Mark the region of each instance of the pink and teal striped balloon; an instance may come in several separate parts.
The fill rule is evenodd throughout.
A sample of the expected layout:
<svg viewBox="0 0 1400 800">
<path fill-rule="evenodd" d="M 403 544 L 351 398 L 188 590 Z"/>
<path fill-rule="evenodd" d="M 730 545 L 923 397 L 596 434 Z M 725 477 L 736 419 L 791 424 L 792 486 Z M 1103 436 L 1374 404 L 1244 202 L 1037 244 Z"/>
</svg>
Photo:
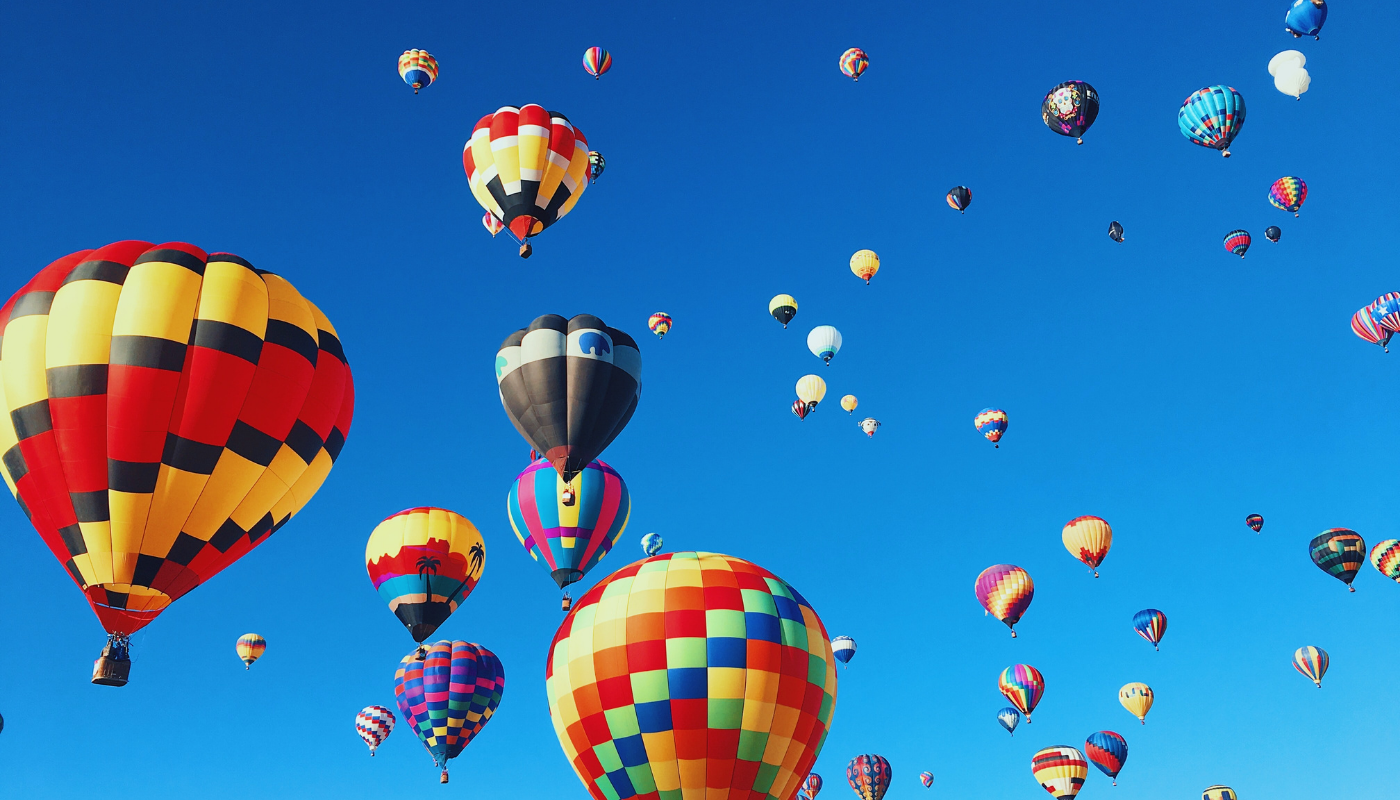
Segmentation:
<svg viewBox="0 0 1400 800">
<path fill-rule="evenodd" d="M 624 530 L 630 514 L 630 497 L 625 483 L 615 469 L 600 460 L 593 460 L 567 484 L 548 460 L 538 459 L 520 474 L 509 491 L 507 506 L 510 522 L 520 542 L 561 588 L 579 580 L 610 551 Z"/>
</svg>

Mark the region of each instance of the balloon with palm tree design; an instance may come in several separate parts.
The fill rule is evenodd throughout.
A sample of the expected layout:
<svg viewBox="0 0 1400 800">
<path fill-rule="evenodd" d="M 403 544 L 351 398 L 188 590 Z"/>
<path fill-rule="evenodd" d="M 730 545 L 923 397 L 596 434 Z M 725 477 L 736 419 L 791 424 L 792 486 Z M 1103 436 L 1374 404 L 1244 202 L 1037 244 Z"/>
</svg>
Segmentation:
<svg viewBox="0 0 1400 800">
<path fill-rule="evenodd" d="M 485 551 L 481 534 L 469 520 L 447 509 L 424 507 L 403 511 L 386 519 L 372 532 L 366 547 L 366 567 L 376 590 L 418 643 L 422 643 L 448 618 L 473 590 L 484 571 Z"/>
</svg>

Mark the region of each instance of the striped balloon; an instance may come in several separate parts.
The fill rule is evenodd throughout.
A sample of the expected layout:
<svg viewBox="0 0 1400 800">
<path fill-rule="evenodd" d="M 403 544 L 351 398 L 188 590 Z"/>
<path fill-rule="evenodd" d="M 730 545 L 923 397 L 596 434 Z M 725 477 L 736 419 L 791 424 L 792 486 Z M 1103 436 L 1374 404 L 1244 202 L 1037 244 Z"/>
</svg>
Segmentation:
<svg viewBox="0 0 1400 800">
<path fill-rule="evenodd" d="M 1025 716 L 1026 722 L 1031 723 L 1031 713 L 1041 699 L 1045 689 L 1045 683 L 1042 674 L 1034 667 L 1024 664 L 1017 664 L 1006 668 L 999 676 L 998 687 L 1001 692 L 1016 709 Z"/>
<path fill-rule="evenodd" d="M 494 713 L 501 700 L 505 679 L 501 662 L 491 651 L 474 643 L 442 640 L 428 647 L 423 661 L 416 651 L 405 656 L 395 674 L 395 694 L 399 711 L 442 771 L 440 782 L 448 782 L 447 761 L 456 756 L 477 736 Z"/>
<path fill-rule="evenodd" d="M 267 646 L 266 640 L 257 633 L 248 633 L 240 637 L 236 642 L 236 652 L 238 656 L 245 664 L 245 671 L 264 654 Z"/>
<path fill-rule="evenodd" d="M 482 218 L 482 223 L 486 230 L 491 234 L 493 238 L 506 227 L 500 220 L 496 218 L 492 212 L 485 211 Z"/>
<path fill-rule="evenodd" d="M 1007 415 L 1002 409 L 986 408 L 979 412 L 974 419 L 974 424 L 977 431 L 999 448 L 999 442 L 1010 423 Z"/>
<path fill-rule="evenodd" d="M 415 94 L 435 81 L 438 75 L 439 68 L 437 60 L 425 50 L 411 49 L 405 51 L 400 57 L 398 63 L 398 72 L 405 83 L 413 88 Z"/>
<path fill-rule="evenodd" d="M 1264 523 L 1264 518 L 1258 514 L 1251 514 L 1247 516 L 1245 521 L 1248 527 L 1249 527 L 1257 533 L 1261 531 Z"/>
<path fill-rule="evenodd" d="M 375 755 L 377 748 L 391 734 L 397 719 L 390 710 L 382 706 L 374 705 L 362 709 L 356 716 L 355 724 L 356 732 L 369 747 L 371 757 Z"/>
<path fill-rule="evenodd" d="M 817 796 L 821 790 L 823 785 L 823 781 L 820 775 L 816 773 L 810 773 L 803 785 L 803 791 L 810 800 L 816 800 Z"/>
<path fill-rule="evenodd" d="M 1298 672 L 1311 680 L 1320 688 L 1321 682 L 1329 666 L 1330 660 L 1326 651 L 1314 646 L 1304 646 L 1295 651 L 1293 665 Z"/>
<path fill-rule="evenodd" d="M 1121 705 L 1140 720 L 1141 724 L 1145 725 L 1145 717 L 1150 710 L 1155 700 L 1155 694 L 1149 686 L 1140 682 L 1133 682 L 1124 685 L 1120 690 L 1119 697 Z"/>
<path fill-rule="evenodd" d="M 869 62 L 868 55 L 861 48 L 850 48 L 842 54 L 839 61 L 840 71 L 857 82 L 862 73 L 868 68 Z"/>
<path fill-rule="evenodd" d="M 1392 539 L 1387 539 L 1376 544 L 1370 551 L 1370 560 L 1373 566 L 1383 575 L 1400 583 L 1400 540 Z"/>
<path fill-rule="evenodd" d="M 933 784 L 935 779 L 933 773 L 926 771 L 919 773 L 919 779 L 922 785 L 926 788 L 930 788 Z"/>
<path fill-rule="evenodd" d="M 1202 796 L 1202 800 L 1238 800 L 1238 795 L 1229 787 L 1221 785 L 1215 785 L 1204 790 Z"/>
<path fill-rule="evenodd" d="M 1236 229 L 1227 234 L 1223 240 L 1224 248 L 1229 252 L 1244 258 L 1246 253 L 1252 242 L 1252 237 L 1247 231 L 1240 229 Z"/>
<path fill-rule="evenodd" d="M 1371 315 L 1376 324 L 1383 330 L 1393 334 L 1400 331 L 1400 293 L 1389 292 L 1377 298 L 1370 306 Z"/>
<path fill-rule="evenodd" d="M 1133 620 L 1133 628 L 1140 636 L 1154 645 L 1154 649 L 1159 649 L 1158 645 L 1167 628 L 1167 618 L 1161 611 L 1154 609 L 1144 609 L 1135 614 Z"/>
<path fill-rule="evenodd" d="M 595 46 L 587 49 L 584 54 L 582 63 L 586 71 L 597 79 L 603 74 L 609 71 L 612 65 L 612 57 L 608 51 L 600 47 Z"/>
<path fill-rule="evenodd" d="M 1180 108 L 1178 116 L 1179 127 L 1183 135 L 1195 144 L 1221 151 L 1223 156 L 1228 158 L 1231 154 L 1228 148 L 1243 126 L 1246 114 L 1244 97 L 1232 87 L 1218 85 L 1201 89 L 1189 96 Z"/>
<path fill-rule="evenodd" d="M 543 458 L 535 461 L 518 476 L 508 493 L 507 508 L 513 530 L 532 558 L 548 572 L 561 589 L 579 580 L 609 552 L 624 530 L 630 515 L 630 497 L 626 484 L 614 469 L 600 460 L 594 460 L 567 484 L 549 461 Z"/>
<path fill-rule="evenodd" d="M 672 316 L 665 312 L 656 312 L 649 317 L 648 324 L 649 329 L 660 338 L 664 338 L 665 334 L 671 329 L 673 322 Z"/>
<path fill-rule="evenodd" d="M 1106 521 L 1096 516 L 1081 516 L 1068 522 L 1062 530 L 1062 542 L 1068 551 L 1092 570 L 1095 578 L 1098 577 L 1097 568 L 1103 561 L 1111 547 L 1112 539 L 1112 529 Z"/>
<path fill-rule="evenodd" d="M 1032 769 L 1034 777 L 1046 791 L 1056 798 L 1074 798 L 1082 788 L 1088 773 L 1088 763 L 1083 753 L 1072 747 L 1061 745 L 1040 750 L 1032 757 Z"/>
<path fill-rule="evenodd" d="M 1361 536 L 1354 531 L 1343 528 L 1326 529 L 1309 543 L 1309 554 L 1313 561 L 1319 568 L 1346 584 L 1351 592 L 1355 591 L 1351 584 L 1366 559 L 1366 546 Z"/>
<path fill-rule="evenodd" d="M 1274 182 L 1269 190 L 1268 199 L 1273 206 L 1289 212 L 1295 213 L 1295 217 L 1299 216 L 1298 212 L 1305 201 L 1307 196 L 1307 185 L 1301 178 L 1286 176 Z"/>
<path fill-rule="evenodd" d="M 871 279 L 880 269 L 880 259 L 874 251 L 863 249 L 852 255 L 850 262 L 850 267 L 853 273 L 864 280 L 868 286 Z"/>
<path fill-rule="evenodd" d="M 1382 328 L 1375 319 L 1372 306 L 1368 305 L 1355 312 L 1351 321 L 1351 328 L 1357 336 L 1368 342 L 1382 346 L 1384 351 L 1388 353 L 1388 343 L 1393 335 L 1392 331 Z"/>
<path fill-rule="evenodd" d="M 839 636 L 832 639 L 832 646 L 835 658 L 844 664 L 848 664 L 856 652 L 856 643 L 854 639 L 848 636 Z"/>
<path fill-rule="evenodd" d="M 889 787 L 892 777 L 892 771 L 888 761 L 882 756 L 871 754 L 863 754 L 855 757 L 848 763 L 847 772 L 848 783 L 861 800 L 881 800 Z"/>
<path fill-rule="evenodd" d="M 1021 721 L 1021 713 L 1015 708 L 1006 707 L 1001 709 L 997 713 L 997 718 L 1000 725 L 1005 729 L 1014 737 L 1014 731 Z"/>
<path fill-rule="evenodd" d="M 1016 637 L 1014 626 L 1028 608 L 1034 596 L 1034 584 L 1029 574 L 1022 567 L 1006 564 L 997 564 L 982 570 L 975 582 L 974 590 L 978 601 L 986 611 L 1011 628 L 1012 639 Z"/>
<path fill-rule="evenodd" d="M 1085 754 L 1092 763 L 1113 780 L 1116 787 L 1116 778 L 1126 761 L 1128 754 L 1128 747 L 1125 739 L 1118 733 L 1111 731 L 1101 731 L 1091 734 L 1086 740 Z"/>
<path fill-rule="evenodd" d="M 965 212 L 966 208 L 970 205 L 972 194 L 969 188 L 964 186 L 957 186 L 950 190 L 945 198 L 950 207 L 961 212 Z"/>
</svg>

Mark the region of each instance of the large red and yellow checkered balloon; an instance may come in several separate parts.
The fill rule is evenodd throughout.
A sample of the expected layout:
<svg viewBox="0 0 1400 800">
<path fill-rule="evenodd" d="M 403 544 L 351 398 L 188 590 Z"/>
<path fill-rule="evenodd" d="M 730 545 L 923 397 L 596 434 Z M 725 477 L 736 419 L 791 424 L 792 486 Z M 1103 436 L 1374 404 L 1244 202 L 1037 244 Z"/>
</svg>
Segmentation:
<svg viewBox="0 0 1400 800">
<path fill-rule="evenodd" d="M 178 599 L 256 547 L 304 507 L 326 479 L 349 431 L 353 410 L 353 382 L 340 342 L 329 320 L 285 280 L 229 253 L 206 253 L 190 244 L 125 241 L 64 256 L 39 272 L 0 309 L 0 374 L 7 424 L 0 424 L 0 472 L 42 538 L 81 589 L 109 634 L 133 634 Z"/>
<path fill-rule="evenodd" d="M 676 800 L 697 795 L 710 800 L 792 800 L 814 764 L 830 728 L 837 694 L 835 663 L 828 634 L 813 608 L 794 588 L 757 565 L 726 555 L 689 552 L 664 554 L 631 564 L 604 579 L 577 602 L 555 635 L 545 669 L 551 718 L 561 745 L 594 800 Z"/>
</svg>

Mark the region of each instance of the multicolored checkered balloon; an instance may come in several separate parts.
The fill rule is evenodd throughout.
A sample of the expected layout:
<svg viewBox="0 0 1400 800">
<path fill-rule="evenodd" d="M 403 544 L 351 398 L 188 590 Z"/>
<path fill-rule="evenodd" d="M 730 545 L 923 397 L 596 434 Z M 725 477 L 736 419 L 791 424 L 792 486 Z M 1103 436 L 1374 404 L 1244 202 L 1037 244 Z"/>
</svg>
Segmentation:
<svg viewBox="0 0 1400 800">
<path fill-rule="evenodd" d="M 561 747 L 594 800 L 676 800 L 697 795 L 712 800 L 792 800 L 815 762 L 829 730 L 837 694 L 835 663 L 828 634 L 811 605 L 791 586 L 759 566 L 734 557 L 709 553 L 665 553 L 631 564 L 604 579 L 575 603 L 554 637 L 546 664 L 546 684 L 551 716 Z"/>
<path fill-rule="evenodd" d="M 399 711 L 442 771 L 441 782 L 448 783 L 447 761 L 456 756 L 478 735 L 494 713 L 501 700 L 505 681 L 503 666 L 494 653 L 475 643 L 441 640 L 427 647 L 424 656 L 416 652 L 404 656 L 395 675 L 395 694 Z"/>
</svg>

